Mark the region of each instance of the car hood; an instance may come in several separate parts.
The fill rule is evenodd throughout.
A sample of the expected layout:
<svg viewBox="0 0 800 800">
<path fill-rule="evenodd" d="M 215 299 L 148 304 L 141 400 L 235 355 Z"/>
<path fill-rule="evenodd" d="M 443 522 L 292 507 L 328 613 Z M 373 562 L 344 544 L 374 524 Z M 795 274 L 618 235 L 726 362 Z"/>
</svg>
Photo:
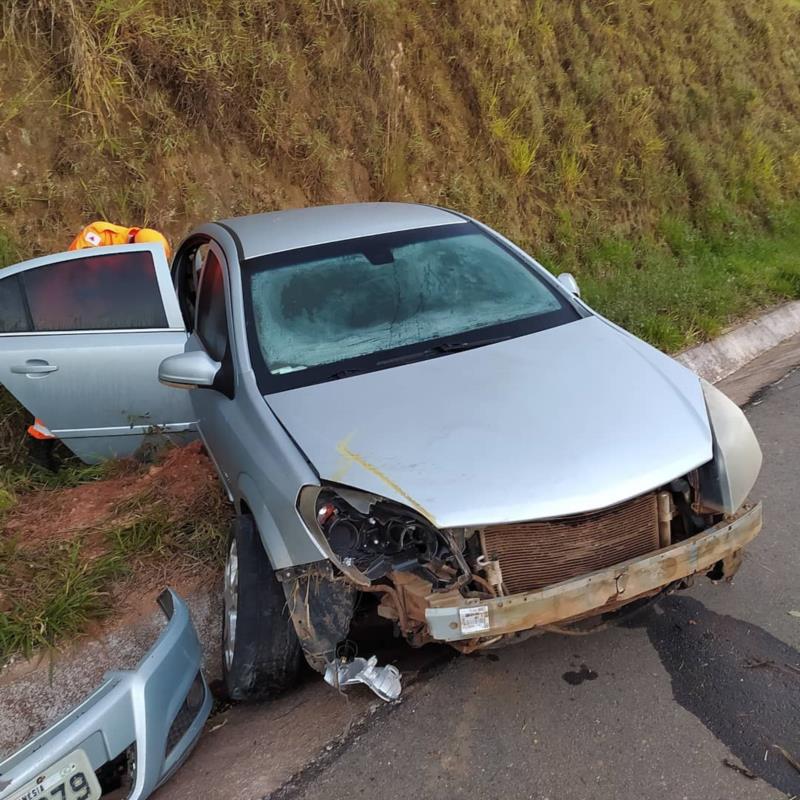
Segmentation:
<svg viewBox="0 0 800 800">
<path fill-rule="evenodd" d="M 270 395 L 266 400 L 323 479 L 376 493 L 417 509 L 439 527 L 457 527 L 563 516 L 606 507 L 655 488 L 712 459 L 712 438 L 699 379 L 672 359 L 594 315 L 556 328 L 467 351 Z"/>
</svg>

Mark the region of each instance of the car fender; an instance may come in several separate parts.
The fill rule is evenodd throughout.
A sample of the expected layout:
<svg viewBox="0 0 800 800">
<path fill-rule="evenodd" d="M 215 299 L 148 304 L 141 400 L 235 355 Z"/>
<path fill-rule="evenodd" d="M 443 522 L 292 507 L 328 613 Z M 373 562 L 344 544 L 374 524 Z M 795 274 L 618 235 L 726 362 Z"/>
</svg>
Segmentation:
<svg viewBox="0 0 800 800">
<path fill-rule="evenodd" d="M 272 566 L 276 570 L 313 562 L 327 557 L 318 547 L 310 535 L 306 534 L 307 546 L 293 548 L 294 556 L 290 553 L 283 534 L 271 512 L 265 503 L 254 479 L 246 473 L 242 473 L 237 477 L 236 494 L 236 508 L 241 512 L 245 506 L 254 518 L 261 541 Z M 297 560 L 298 549 L 302 552 L 304 558 Z M 298 525 L 303 525 L 298 514 Z"/>
</svg>

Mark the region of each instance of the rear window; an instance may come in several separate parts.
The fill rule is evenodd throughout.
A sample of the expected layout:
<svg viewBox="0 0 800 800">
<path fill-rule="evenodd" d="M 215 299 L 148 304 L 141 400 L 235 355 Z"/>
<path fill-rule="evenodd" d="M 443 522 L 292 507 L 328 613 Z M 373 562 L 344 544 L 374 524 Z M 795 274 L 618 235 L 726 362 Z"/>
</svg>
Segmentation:
<svg viewBox="0 0 800 800">
<path fill-rule="evenodd" d="M 167 323 L 151 253 L 144 251 L 126 253 L 98 254 L 94 251 L 93 255 L 35 268 L 19 274 L 26 295 L 34 331 L 65 331 L 164 328 Z"/>
</svg>

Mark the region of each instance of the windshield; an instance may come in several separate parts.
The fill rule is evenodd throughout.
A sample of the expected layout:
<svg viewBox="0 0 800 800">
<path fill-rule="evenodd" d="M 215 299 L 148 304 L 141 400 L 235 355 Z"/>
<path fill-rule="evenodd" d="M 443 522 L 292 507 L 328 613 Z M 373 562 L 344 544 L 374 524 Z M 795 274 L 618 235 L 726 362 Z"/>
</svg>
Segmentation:
<svg viewBox="0 0 800 800">
<path fill-rule="evenodd" d="M 577 319 L 579 314 L 528 265 L 470 222 L 406 231 L 296 250 L 247 262 L 244 280 L 251 350 L 255 362 L 272 379 L 311 370 L 313 374 L 280 383 L 283 389 L 386 366 L 387 362 L 413 360 L 530 332 Z"/>
</svg>

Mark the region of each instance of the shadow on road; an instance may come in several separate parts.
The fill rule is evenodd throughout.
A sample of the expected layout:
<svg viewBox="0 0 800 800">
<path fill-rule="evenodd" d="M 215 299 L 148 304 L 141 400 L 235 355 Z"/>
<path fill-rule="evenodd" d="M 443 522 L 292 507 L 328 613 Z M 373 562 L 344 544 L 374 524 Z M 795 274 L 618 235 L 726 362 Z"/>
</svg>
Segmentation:
<svg viewBox="0 0 800 800">
<path fill-rule="evenodd" d="M 625 624 L 629 627 L 644 628 L 670 676 L 675 700 L 699 719 L 753 773 L 789 795 L 800 793 L 800 773 L 777 748 L 782 748 L 795 759 L 800 760 L 800 652 L 753 624 L 713 612 L 692 597 L 672 595 L 663 599 Z"/>
</svg>

